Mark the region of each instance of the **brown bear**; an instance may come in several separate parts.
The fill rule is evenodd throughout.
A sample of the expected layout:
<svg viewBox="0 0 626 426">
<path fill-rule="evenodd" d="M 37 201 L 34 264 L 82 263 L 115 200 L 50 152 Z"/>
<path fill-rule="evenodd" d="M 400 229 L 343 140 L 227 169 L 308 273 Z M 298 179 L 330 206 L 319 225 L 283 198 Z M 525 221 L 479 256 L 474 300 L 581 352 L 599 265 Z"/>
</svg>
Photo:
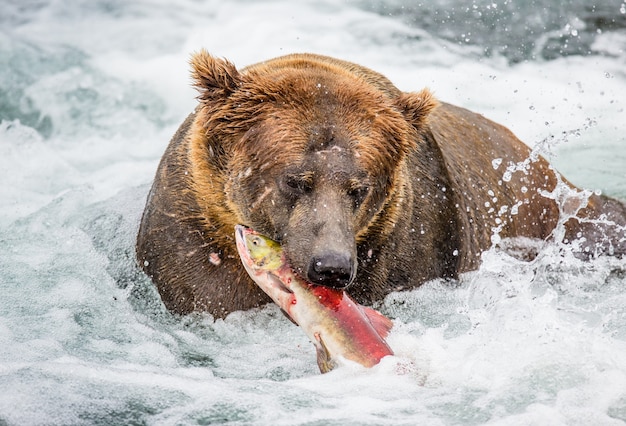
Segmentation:
<svg viewBox="0 0 626 426">
<path fill-rule="evenodd" d="M 625 234 L 626 208 L 622 202 L 591 194 L 587 206 L 572 186 L 571 198 L 555 191 L 559 178 L 544 159 L 534 154 L 506 128 L 468 110 L 436 101 L 427 89 L 414 93 L 402 93 L 383 75 L 353 63 L 313 54 L 291 54 L 237 70 L 233 64 L 200 51 L 191 60 L 193 81 L 199 92 L 199 105 L 176 132 L 160 163 L 142 219 L 137 242 L 138 262 L 156 284 L 166 307 L 180 314 L 203 310 L 217 318 L 271 301 L 249 278 L 238 257 L 234 240 L 234 226 L 241 223 L 280 242 L 295 272 L 316 284 L 346 289 L 358 302 L 368 304 L 395 290 L 410 289 L 434 278 L 455 278 L 461 273 L 478 267 L 481 253 L 500 238 L 523 237 L 545 240 L 557 229 L 564 240 L 577 240 L 588 254 L 626 252 Z M 563 225 L 565 214 L 573 216 Z"/>
</svg>

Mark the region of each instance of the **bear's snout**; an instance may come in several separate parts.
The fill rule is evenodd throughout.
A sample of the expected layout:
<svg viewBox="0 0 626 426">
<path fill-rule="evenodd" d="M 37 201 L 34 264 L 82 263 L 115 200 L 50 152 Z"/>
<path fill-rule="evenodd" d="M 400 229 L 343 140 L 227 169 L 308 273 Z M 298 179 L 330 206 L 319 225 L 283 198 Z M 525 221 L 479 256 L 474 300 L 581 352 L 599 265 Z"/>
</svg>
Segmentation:
<svg viewBox="0 0 626 426">
<path fill-rule="evenodd" d="M 356 273 L 356 265 L 353 259 L 349 254 L 332 251 L 328 251 L 312 258 L 307 271 L 307 279 L 313 283 L 322 285 L 328 287 L 341 289 L 347 287 L 352 281 Z"/>
</svg>

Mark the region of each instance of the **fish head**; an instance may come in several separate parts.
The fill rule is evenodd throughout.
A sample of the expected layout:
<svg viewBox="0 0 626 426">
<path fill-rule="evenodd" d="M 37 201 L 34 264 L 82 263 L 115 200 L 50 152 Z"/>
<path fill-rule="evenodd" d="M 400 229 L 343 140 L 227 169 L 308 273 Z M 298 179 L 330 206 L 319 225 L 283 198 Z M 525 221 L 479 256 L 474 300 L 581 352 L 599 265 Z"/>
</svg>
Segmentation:
<svg viewBox="0 0 626 426">
<path fill-rule="evenodd" d="M 253 281 L 267 294 L 271 297 L 274 301 L 293 322 L 293 319 L 288 312 L 292 304 L 293 292 L 289 287 L 292 281 L 290 277 L 291 270 L 286 261 L 281 246 L 273 240 L 245 226 L 237 225 L 235 229 L 235 237 L 238 251 L 244 267 Z"/>
<path fill-rule="evenodd" d="M 256 270 L 273 271 L 279 269 L 284 263 L 281 246 L 276 242 L 250 228 L 238 224 L 235 228 L 235 232 L 237 247 L 243 262 L 245 266 Z"/>
</svg>

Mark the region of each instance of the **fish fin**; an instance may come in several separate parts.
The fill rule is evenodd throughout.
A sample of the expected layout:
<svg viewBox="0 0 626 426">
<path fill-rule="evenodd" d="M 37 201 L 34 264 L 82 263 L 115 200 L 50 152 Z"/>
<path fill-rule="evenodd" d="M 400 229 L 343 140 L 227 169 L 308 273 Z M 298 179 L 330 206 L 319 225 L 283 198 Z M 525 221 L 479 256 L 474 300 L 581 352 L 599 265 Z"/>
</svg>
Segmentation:
<svg viewBox="0 0 626 426">
<path fill-rule="evenodd" d="M 280 308 L 281 311 L 284 315 L 286 317 L 294 324 L 297 326 L 299 326 L 298 325 L 295 320 L 293 320 L 289 314 L 284 309 Z"/>
<path fill-rule="evenodd" d="M 314 343 L 317 353 L 317 362 L 321 373 L 326 373 L 330 371 L 336 367 L 336 363 L 332 358 L 324 342 L 323 341 L 319 332 L 315 332 L 314 336 L 316 340 Z"/>
<path fill-rule="evenodd" d="M 383 338 L 386 338 L 393 326 L 393 322 L 388 318 L 379 312 L 369 307 L 361 306 L 361 308 L 378 334 Z"/>
</svg>

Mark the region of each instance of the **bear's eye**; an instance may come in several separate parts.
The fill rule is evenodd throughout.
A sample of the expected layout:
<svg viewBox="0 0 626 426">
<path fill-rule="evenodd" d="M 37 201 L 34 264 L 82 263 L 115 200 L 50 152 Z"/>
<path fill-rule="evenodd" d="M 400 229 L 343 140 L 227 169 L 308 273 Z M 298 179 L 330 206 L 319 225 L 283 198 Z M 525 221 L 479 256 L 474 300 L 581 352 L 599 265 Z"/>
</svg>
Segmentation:
<svg viewBox="0 0 626 426">
<path fill-rule="evenodd" d="M 360 184 L 353 183 L 348 191 L 348 196 L 352 198 L 354 205 L 355 209 L 359 207 L 364 201 L 369 193 L 370 189 L 368 185 L 358 183 Z"/>
<path fill-rule="evenodd" d="M 290 174 L 285 176 L 283 182 L 286 189 L 294 195 L 309 194 L 313 189 L 312 175 L 308 174 Z"/>
</svg>

